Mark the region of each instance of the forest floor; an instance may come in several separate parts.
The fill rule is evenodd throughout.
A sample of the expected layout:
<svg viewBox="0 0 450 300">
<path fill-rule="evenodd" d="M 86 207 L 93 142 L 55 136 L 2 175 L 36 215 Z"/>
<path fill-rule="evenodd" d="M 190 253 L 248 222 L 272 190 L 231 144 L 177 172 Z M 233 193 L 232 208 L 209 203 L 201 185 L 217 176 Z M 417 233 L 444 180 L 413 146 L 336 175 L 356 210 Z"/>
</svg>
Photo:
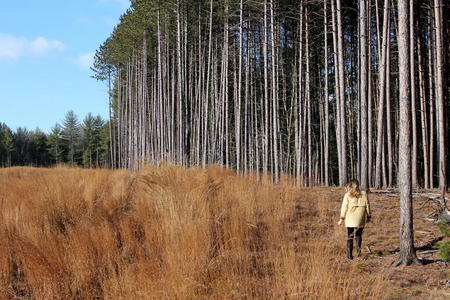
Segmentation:
<svg viewBox="0 0 450 300">
<path fill-rule="evenodd" d="M 337 224 L 344 188 L 331 187 L 295 188 L 290 178 L 283 177 L 279 185 L 274 185 L 268 180 L 257 181 L 253 176 L 237 176 L 233 171 L 214 166 L 202 169 L 168 166 L 164 167 L 146 167 L 139 171 L 63 168 L 46 169 L 22 168 L 0 169 L 0 286 L 0 299 L 309 299 L 450 299 L 450 267 L 436 256 L 436 243 L 447 241 L 432 222 L 423 220 L 430 212 L 431 206 L 422 207 L 427 195 L 437 191 L 423 191 L 423 197 L 414 197 L 415 244 L 424 265 L 392 267 L 392 263 L 398 258 L 399 232 L 399 197 L 396 191 L 372 191 L 369 195 L 373 219 L 366 227 L 363 236 L 363 255 L 350 261 L 345 258 L 346 230 Z"/>
<path fill-rule="evenodd" d="M 363 234 L 363 257 L 356 257 L 353 262 L 342 258 L 342 263 L 349 263 L 369 272 L 383 274 L 384 288 L 384 297 L 388 299 L 450 299 L 450 263 L 444 262 L 437 257 L 437 245 L 448 240 L 439 230 L 430 220 L 424 220 L 433 210 L 431 203 L 425 204 L 429 195 L 438 195 L 436 190 L 421 190 L 414 194 L 414 231 L 415 245 L 419 259 L 424 263 L 420 266 L 416 265 L 395 267 L 391 266 L 398 259 L 399 243 L 399 191 L 393 190 L 372 190 L 369 195 L 373 218 L 371 223 L 367 224 Z M 341 203 L 342 189 L 324 188 L 317 188 L 321 194 L 326 194 L 332 205 L 332 210 L 338 211 Z M 343 249 L 345 246 L 345 229 L 334 224 L 328 234 L 335 233 L 334 237 L 342 238 L 334 241 L 342 244 Z"/>
</svg>

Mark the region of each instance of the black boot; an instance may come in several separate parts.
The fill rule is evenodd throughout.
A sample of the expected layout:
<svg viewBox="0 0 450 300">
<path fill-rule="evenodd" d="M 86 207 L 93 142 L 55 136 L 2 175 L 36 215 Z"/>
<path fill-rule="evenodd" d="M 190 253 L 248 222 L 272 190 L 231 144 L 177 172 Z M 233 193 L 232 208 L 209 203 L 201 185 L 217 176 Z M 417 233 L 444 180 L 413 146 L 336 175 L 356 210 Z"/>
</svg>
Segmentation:
<svg viewBox="0 0 450 300">
<path fill-rule="evenodd" d="M 356 236 L 355 239 L 356 239 L 357 247 L 357 253 L 358 257 L 362 255 L 362 247 L 361 249 L 362 243 L 362 237 L 360 236 Z"/>
<path fill-rule="evenodd" d="M 347 242 L 347 258 L 351 260 L 353 259 L 353 253 L 352 255 L 353 249 L 353 239 L 348 239 Z"/>
</svg>

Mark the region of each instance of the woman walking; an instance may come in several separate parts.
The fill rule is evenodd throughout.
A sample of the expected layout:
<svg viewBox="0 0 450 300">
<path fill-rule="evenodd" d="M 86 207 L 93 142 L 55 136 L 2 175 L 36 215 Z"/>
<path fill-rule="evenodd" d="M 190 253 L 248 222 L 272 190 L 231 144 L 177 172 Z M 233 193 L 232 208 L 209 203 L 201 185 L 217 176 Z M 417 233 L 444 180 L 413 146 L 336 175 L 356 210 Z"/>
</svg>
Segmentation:
<svg viewBox="0 0 450 300">
<path fill-rule="evenodd" d="M 337 225 L 341 225 L 343 221 L 347 230 L 347 259 L 353 259 L 353 239 L 355 238 L 357 246 L 358 256 L 362 255 L 361 254 L 362 234 L 364 229 L 365 223 L 370 221 L 371 217 L 369 201 L 366 192 L 359 190 L 359 182 L 356 180 L 351 180 L 348 185 L 346 194 L 344 196 L 341 208 L 340 219 Z"/>
</svg>

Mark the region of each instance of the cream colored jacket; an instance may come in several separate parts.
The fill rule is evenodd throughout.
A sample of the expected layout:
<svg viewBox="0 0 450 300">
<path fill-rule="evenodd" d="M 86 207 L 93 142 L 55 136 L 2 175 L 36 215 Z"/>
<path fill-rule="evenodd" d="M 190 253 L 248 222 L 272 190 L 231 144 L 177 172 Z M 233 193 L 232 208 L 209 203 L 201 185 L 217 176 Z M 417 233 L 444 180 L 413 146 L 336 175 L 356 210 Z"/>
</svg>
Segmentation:
<svg viewBox="0 0 450 300">
<path fill-rule="evenodd" d="M 341 208 L 341 212 L 340 216 L 345 219 L 345 227 L 364 227 L 366 222 L 366 218 L 371 216 L 370 210 L 370 206 L 367 194 L 362 191 L 360 197 L 356 198 L 351 196 L 347 192 L 344 196 Z"/>
</svg>

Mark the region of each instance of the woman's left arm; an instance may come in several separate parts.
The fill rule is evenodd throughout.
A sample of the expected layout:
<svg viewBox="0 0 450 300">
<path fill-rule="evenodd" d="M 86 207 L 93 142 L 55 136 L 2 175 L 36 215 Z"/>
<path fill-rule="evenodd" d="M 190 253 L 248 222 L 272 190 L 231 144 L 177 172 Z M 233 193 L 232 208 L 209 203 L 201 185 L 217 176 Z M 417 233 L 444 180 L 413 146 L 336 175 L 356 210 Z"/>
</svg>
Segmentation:
<svg viewBox="0 0 450 300">
<path fill-rule="evenodd" d="M 371 217 L 371 212 L 370 207 L 369 198 L 367 194 L 367 191 L 366 193 L 366 209 L 367 217 L 370 221 Z"/>
</svg>

